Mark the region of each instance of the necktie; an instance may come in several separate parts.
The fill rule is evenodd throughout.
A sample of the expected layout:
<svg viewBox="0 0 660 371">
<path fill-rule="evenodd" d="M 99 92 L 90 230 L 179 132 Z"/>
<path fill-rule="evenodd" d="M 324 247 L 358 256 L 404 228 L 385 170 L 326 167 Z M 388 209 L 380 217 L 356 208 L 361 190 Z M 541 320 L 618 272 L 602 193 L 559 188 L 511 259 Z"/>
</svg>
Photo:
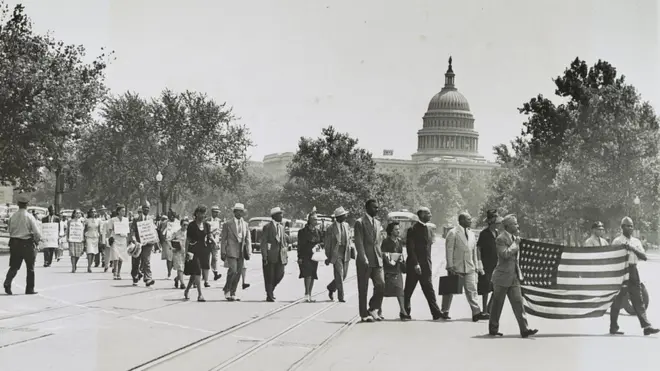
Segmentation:
<svg viewBox="0 0 660 371">
<path fill-rule="evenodd" d="M 469 240 L 468 234 L 468 230 L 469 229 L 465 228 L 465 234 L 466 240 Z"/>
<path fill-rule="evenodd" d="M 340 223 L 341 237 L 341 242 L 345 247 L 347 243 L 347 237 L 345 228 L 343 224 L 344 223 Z"/>
<path fill-rule="evenodd" d="M 239 235 L 239 238 L 242 238 L 242 222 L 241 224 L 240 219 L 236 219 L 238 235 Z"/>
</svg>

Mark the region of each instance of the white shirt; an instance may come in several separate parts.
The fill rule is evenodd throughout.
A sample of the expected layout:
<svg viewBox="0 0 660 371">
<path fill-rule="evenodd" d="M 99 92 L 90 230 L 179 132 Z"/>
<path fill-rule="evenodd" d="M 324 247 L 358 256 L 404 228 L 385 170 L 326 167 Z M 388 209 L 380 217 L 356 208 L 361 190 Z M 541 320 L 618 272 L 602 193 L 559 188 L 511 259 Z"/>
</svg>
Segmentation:
<svg viewBox="0 0 660 371">
<path fill-rule="evenodd" d="M 612 245 L 629 245 L 631 248 L 640 252 L 644 252 L 643 246 L 640 240 L 636 238 L 631 236 L 630 238 L 625 237 L 624 235 L 620 235 L 612 241 Z M 628 251 L 628 264 L 637 264 L 639 260 L 637 256 L 633 251 Z"/>
<path fill-rule="evenodd" d="M 243 230 L 242 219 L 240 218 L 235 218 L 234 216 L 235 227 L 236 225 L 236 230 L 238 234 L 239 240 L 243 238 L 243 235 L 245 231 Z"/>
<path fill-rule="evenodd" d="M 599 237 L 595 235 L 592 235 L 585 241 L 584 246 L 589 247 L 608 246 L 610 244 L 603 238 Z"/>
</svg>

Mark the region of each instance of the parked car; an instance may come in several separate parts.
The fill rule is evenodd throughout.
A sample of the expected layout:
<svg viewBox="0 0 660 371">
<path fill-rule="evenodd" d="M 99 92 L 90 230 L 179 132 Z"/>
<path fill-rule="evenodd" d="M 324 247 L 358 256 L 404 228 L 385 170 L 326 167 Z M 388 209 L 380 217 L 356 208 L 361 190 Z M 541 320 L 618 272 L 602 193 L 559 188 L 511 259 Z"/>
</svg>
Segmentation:
<svg viewBox="0 0 660 371">
<path fill-rule="evenodd" d="M 66 217 L 67 219 L 71 219 L 73 212 L 73 210 L 71 209 L 64 209 L 60 211 L 60 214 Z"/>
<path fill-rule="evenodd" d="M 295 220 L 283 219 L 285 226 L 287 222 L 289 226 L 286 231 L 289 238 L 289 250 L 293 249 L 297 249 L 298 243 L 298 239 L 297 235 L 299 230 L 305 227 L 306 222 L 302 220 Z"/>
<path fill-rule="evenodd" d="M 28 206 L 27 209 L 28 212 L 31 213 L 34 211 L 36 214 L 37 220 L 40 221 L 45 217 L 48 216 L 48 209 L 43 207 L 33 206 Z"/>
<path fill-rule="evenodd" d="M 7 223 L 9 219 L 13 214 L 15 212 L 19 209 L 17 205 L 2 205 L 4 209 L 4 210 L 0 211 L 0 229 L 4 231 L 8 231 L 8 225 Z"/>
</svg>

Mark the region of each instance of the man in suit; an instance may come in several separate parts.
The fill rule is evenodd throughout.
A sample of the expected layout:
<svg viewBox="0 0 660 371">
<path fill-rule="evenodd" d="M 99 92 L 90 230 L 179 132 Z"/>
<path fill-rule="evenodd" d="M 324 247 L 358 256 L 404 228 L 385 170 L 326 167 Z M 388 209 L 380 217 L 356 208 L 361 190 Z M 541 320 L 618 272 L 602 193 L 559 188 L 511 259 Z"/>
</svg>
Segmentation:
<svg viewBox="0 0 660 371">
<path fill-rule="evenodd" d="M 274 290 L 284 277 L 285 267 L 288 262 L 288 250 L 284 228 L 282 224 L 283 212 L 280 207 L 274 207 L 271 211 L 272 222 L 265 225 L 263 229 L 260 242 L 262 258 L 263 272 L 265 288 L 267 296 L 266 301 L 271 302 L 275 302 Z"/>
<path fill-rule="evenodd" d="M 518 223 L 516 217 L 512 215 L 507 215 L 503 220 L 504 231 L 496 238 L 496 246 L 498 257 L 498 262 L 492 274 L 493 291 L 492 304 L 489 326 L 489 335 L 494 336 L 503 336 L 499 331 L 499 321 L 506 297 L 508 296 L 510 303 L 519 326 L 521 337 L 526 338 L 537 333 L 538 330 L 529 328 L 526 317 L 521 289 L 520 285 L 523 280 L 518 261 L 519 245 L 520 239 L 518 236 Z"/>
<path fill-rule="evenodd" d="M 136 286 L 142 276 L 147 287 L 152 286 L 155 282 L 152 278 L 150 260 L 154 246 L 154 243 L 142 244 L 137 224 L 138 222 L 147 221 L 154 223 L 153 216 L 149 215 L 150 205 L 148 201 L 145 201 L 142 206 L 141 212 L 138 217 L 134 219 L 131 226 L 132 242 L 141 244 L 141 252 L 139 256 L 132 258 L 132 264 L 131 275 L 133 279 L 133 286 Z"/>
<path fill-rule="evenodd" d="M 343 282 L 346 278 L 348 273 L 351 256 L 355 254 L 351 245 L 351 237 L 348 224 L 346 220 L 348 213 L 342 206 L 335 210 L 333 215 L 336 220 L 326 230 L 324 246 L 327 259 L 326 265 L 333 264 L 334 279 L 327 287 L 330 300 L 334 300 L 334 292 L 337 292 L 339 302 L 345 302 Z"/>
<path fill-rule="evenodd" d="M 250 260 L 251 248 L 251 237 L 249 232 L 248 225 L 243 219 L 243 214 L 245 209 L 243 204 L 238 203 L 233 207 L 234 218 L 223 223 L 220 242 L 221 250 L 221 260 L 227 264 L 228 270 L 224 290 L 225 298 L 229 301 L 238 301 L 241 299 L 236 296 L 236 291 L 243 271 L 245 260 Z"/>
<path fill-rule="evenodd" d="M 51 266 L 54 255 L 57 248 L 48 247 L 43 249 L 44 251 L 44 267 L 48 267 Z M 51 204 L 48 208 L 48 216 L 42 218 L 41 223 L 59 223 L 60 220 L 58 216 L 54 215 L 54 208 Z"/>
<path fill-rule="evenodd" d="M 357 272 L 359 304 L 359 311 L 362 322 L 368 322 L 379 321 L 384 319 L 379 313 L 382 304 L 384 292 L 384 277 L 381 247 L 382 238 L 381 233 L 381 224 L 375 217 L 379 211 L 379 207 L 377 201 L 373 199 L 369 199 L 365 204 L 366 214 L 362 218 L 357 220 L 354 226 L 355 245 L 357 252 L 356 264 Z M 372 296 L 367 307 L 367 296 L 370 279 L 374 287 Z"/>
<path fill-rule="evenodd" d="M 406 263 L 406 277 L 404 291 L 404 305 L 406 309 L 407 319 L 410 319 L 411 307 L 411 298 L 418 282 L 421 287 L 427 301 L 434 320 L 444 318 L 437 303 L 432 281 L 432 265 L 431 256 L 433 240 L 433 232 L 431 228 L 427 227 L 427 223 L 431 220 L 431 211 L 426 207 L 420 207 L 417 213 L 419 221 L 409 228 L 406 237 L 406 247 L 408 255 Z"/>
<path fill-rule="evenodd" d="M 477 285 L 478 278 L 477 273 L 483 276 L 484 272 L 483 267 L 478 255 L 478 251 L 476 245 L 476 238 L 474 234 L 470 229 L 472 222 L 471 216 L 467 213 L 461 213 L 458 218 L 459 225 L 448 232 L 446 236 L 446 268 L 449 274 L 461 276 L 464 286 L 464 291 L 472 312 L 472 320 L 476 322 L 484 319 L 488 319 L 488 315 L 482 312 L 478 302 Z M 448 316 L 452 301 L 453 295 L 443 295 L 441 310 L 445 316 Z"/>
</svg>

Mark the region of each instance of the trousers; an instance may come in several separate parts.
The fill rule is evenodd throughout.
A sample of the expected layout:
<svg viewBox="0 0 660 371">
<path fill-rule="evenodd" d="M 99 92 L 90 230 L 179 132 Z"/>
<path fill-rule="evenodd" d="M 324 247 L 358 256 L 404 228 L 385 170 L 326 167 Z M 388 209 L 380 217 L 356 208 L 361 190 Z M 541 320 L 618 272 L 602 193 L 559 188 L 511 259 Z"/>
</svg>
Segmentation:
<svg viewBox="0 0 660 371">
<path fill-rule="evenodd" d="M 131 275 L 134 282 L 137 282 L 139 274 L 142 273 L 144 282 L 148 282 L 152 280 L 152 276 L 151 267 L 150 261 L 153 247 L 153 244 L 147 244 L 142 246 L 142 250 L 140 256 L 132 258 L 132 264 Z"/>
<path fill-rule="evenodd" d="M 238 285 L 240 281 L 245 261 L 244 258 L 233 258 L 227 257 L 226 261 L 228 269 L 227 271 L 226 282 L 223 291 L 226 293 L 230 293 L 230 295 L 235 295 Z"/>
<path fill-rule="evenodd" d="M 277 286 L 282 280 L 284 276 L 285 272 L 285 265 L 280 262 L 275 263 L 271 262 L 262 262 L 264 282 L 266 294 L 268 299 L 274 299 L 274 291 Z"/>
<path fill-rule="evenodd" d="M 517 321 L 521 334 L 528 329 L 528 324 L 524 308 L 524 304 L 520 285 L 517 285 L 508 287 L 506 286 L 494 285 L 494 289 L 492 299 L 492 305 L 489 322 L 489 332 L 499 332 L 499 322 L 506 297 L 508 297 L 510 303 Z"/>
<path fill-rule="evenodd" d="M 610 331 L 618 331 L 618 318 L 623 302 L 629 297 L 638 319 L 642 328 L 650 327 L 651 325 L 647 317 L 646 310 L 643 302 L 641 282 L 638 270 L 636 264 L 629 264 L 628 269 L 629 279 L 624 287 L 617 296 L 614 301 L 610 310 Z"/>
<path fill-rule="evenodd" d="M 434 318 L 438 318 L 441 314 L 440 308 L 438 306 L 432 281 L 432 275 L 430 271 L 425 273 L 423 270 L 421 275 L 417 274 L 412 267 L 408 267 L 406 276 L 404 290 L 404 306 L 409 316 L 411 312 L 411 298 L 419 282 L 423 293 L 427 301 L 431 313 Z"/>
<path fill-rule="evenodd" d="M 479 314 L 481 311 L 478 301 L 477 287 L 478 277 L 476 272 L 463 274 L 459 273 L 459 275 L 463 276 L 464 287 L 464 292 L 469 305 L 470 305 L 473 316 Z M 453 295 L 443 295 L 441 308 L 442 312 L 449 312 L 453 298 Z"/>
<path fill-rule="evenodd" d="M 23 262 L 25 262 L 26 270 L 26 285 L 25 292 L 33 292 L 35 285 L 35 265 L 37 253 L 33 239 L 23 240 L 25 239 L 10 238 L 9 243 L 10 252 L 9 267 L 4 284 L 5 287 L 10 287 L 15 277 Z"/>
<path fill-rule="evenodd" d="M 381 309 L 384 293 L 384 273 L 382 267 L 370 267 L 365 264 L 362 264 L 358 262 L 356 266 L 357 270 L 358 291 L 359 303 L 359 315 L 364 318 L 369 316 L 370 311 Z M 367 299 L 369 283 L 371 279 L 373 286 L 373 292 L 372 296 L 369 300 L 367 308 Z"/>
<path fill-rule="evenodd" d="M 339 300 L 343 300 L 345 299 L 343 282 L 346 278 L 348 273 L 350 261 L 345 261 L 338 259 L 333 263 L 333 267 L 334 279 L 327 286 L 328 292 L 333 292 L 337 291 Z"/>
</svg>

